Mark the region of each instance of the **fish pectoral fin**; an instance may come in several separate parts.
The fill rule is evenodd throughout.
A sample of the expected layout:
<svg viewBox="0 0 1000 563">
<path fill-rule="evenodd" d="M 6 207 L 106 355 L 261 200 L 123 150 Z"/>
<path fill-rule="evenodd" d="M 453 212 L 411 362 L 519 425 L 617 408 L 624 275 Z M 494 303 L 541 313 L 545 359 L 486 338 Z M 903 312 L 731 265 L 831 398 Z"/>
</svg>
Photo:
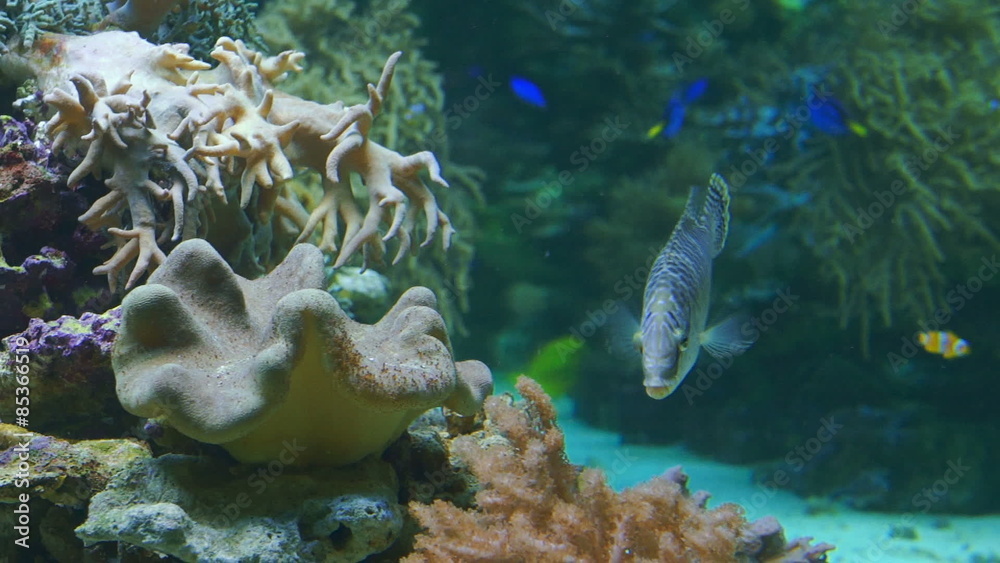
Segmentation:
<svg viewBox="0 0 1000 563">
<path fill-rule="evenodd" d="M 726 358 L 742 354 L 754 343 L 753 339 L 743 333 L 742 328 L 747 320 L 745 315 L 736 314 L 726 318 L 721 322 L 705 330 L 701 336 L 701 344 L 714 358 Z"/>
<path fill-rule="evenodd" d="M 617 310 L 609 316 L 607 325 L 605 342 L 607 351 L 617 359 L 629 362 L 638 362 L 641 358 L 641 335 L 639 322 L 623 303 L 619 303 Z"/>
</svg>

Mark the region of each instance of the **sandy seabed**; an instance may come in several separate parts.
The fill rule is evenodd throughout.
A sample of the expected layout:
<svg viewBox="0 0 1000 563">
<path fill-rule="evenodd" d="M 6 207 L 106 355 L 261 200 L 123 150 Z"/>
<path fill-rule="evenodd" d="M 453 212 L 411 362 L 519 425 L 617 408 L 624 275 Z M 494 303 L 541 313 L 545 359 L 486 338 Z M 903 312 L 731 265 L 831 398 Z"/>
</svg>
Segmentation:
<svg viewBox="0 0 1000 563">
<path fill-rule="evenodd" d="M 589 427 L 571 417 L 572 405 L 567 399 L 556 402 L 560 412 L 559 423 L 566 433 L 567 453 L 573 463 L 601 467 L 608 475 L 610 484 L 619 490 L 646 480 L 675 465 L 681 465 L 690 478 L 689 487 L 692 491 L 703 489 L 712 492 L 711 507 L 726 502 L 736 502 L 746 507 L 750 520 L 773 514 L 784 527 L 788 538 L 807 536 L 836 545 L 837 549 L 830 554 L 830 562 L 900 562 L 917 563 L 930 562 L 1000 563 L 1000 515 L 971 516 L 921 513 L 917 510 L 910 514 L 862 512 L 832 504 L 818 505 L 788 492 L 768 490 L 753 482 L 751 467 L 722 464 L 700 457 L 679 446 L 651 446 L 621 445 L 618 434 Z"/>
</svg>

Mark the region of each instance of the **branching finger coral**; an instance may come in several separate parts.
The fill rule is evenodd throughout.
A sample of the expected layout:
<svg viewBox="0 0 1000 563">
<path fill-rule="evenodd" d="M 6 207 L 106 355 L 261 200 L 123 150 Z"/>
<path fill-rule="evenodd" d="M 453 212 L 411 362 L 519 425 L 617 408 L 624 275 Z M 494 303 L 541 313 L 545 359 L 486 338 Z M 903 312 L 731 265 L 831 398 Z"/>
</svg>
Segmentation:
<svg viewBox="0 0 1000 563">
<path fill-rule="evenodd" d="M 433 61 L 422 54 L 423 40 L 420 19 L 416 16 L 409 0 L 374 0 L 367 2 L 316 0 L 292 0 L 265 4 L 258 23 L 265 41 L 275 51 L 291 50 L 306 52 L 308 64 L 303 72 L 292 75 L 281 84 L 283 92 L 323 103 L 342 103 L 355 109 L 359 127 L 370 127 L 364 136 L 385 141 L 384 145 L 402 153 L 434 151 L 445 176 L 456 189 L 439 191 L 436 198 L 419 200 L 430 195 L 423 187 L 402 180 L 394 186 L 410 197 L 406 218 L 415 220 L 422 217 L 444 242 L 453 229 L 463 234 L 453 238 L 446 253 L 434 244 L 421 249 L 419 259 L 404 259 L 396 253 L 392 261 L 401 263 L 386 273 L 395 287 L 426 286 L 437 294 L 442 314 L 452 328 L 463 334 L 462 313 L 466 311 L 470 264 L 473 260 L 476 229 L 473 207 L 483 204 L 481 171 L 473 167 L 458 165 L 449 158 L 448 132 L 455 127 L 446 117 L 443 77 Z M 319 175 L 300 176 L 289 183 L 289 200 L 299 199 L 312 210 L 294 221 L 301 232 L 317 231 L 315 242 L 324 248 L 335 248 L 335 241 L 341 238 L 350 209 L 341 206 L 341 202 L 350 201 L 352 194 Z M 379 118 L 369 122 L 363 69 L 382 64 L 381 54 L 398 50 L 406 52 L 405 64 L 396 65 L 393 87 L 380 94 L 381 102 L 372 114 Z M 409 233 L 404 227 L 398 234 L 402 247 Z M 391 202 L 384 211 L 386 217 L 393 211 Z M 368 230 L 373 243 L 379 235 Z M 353 222 L 362 226 L 363 218 Z"/>
<path fill-rule="evenodd" d="M 400 53 L 390 56 L 377 85 L 368 85 L 368 101 L 348 107 L 342 102 L 323 105 L 280 92 L 275 86 L 290 72 L 299 71 L 303 54 L 289 51 L 268 58 L 238 40 L 222 37 L 210 55 L 221 64 L 213 67 L 188 55 L 184 44 L 154 46 L 132 33 L 112 31 L 84 37 L 44 35 L 27 48 L 10 52 L 0 62 L 34 73 L 45 100 L 57 111 L 48 125 L 56 149 L 69 153 L 78 149 L 84 156 L 68 179 L 71 185 L 93 176 L 104 180 L 111 193 L 98 201 L 80 219 L 93 228 L 106 227 L 119 240 L 117 252 L 94 273 L 106 273 L 113 287 L 120 272 L 134 262 L 125 284 L 128 289 L 165 258 L 159 246 L 168 238 L 176 241 L 204 235 L 212 228 L 207 198 L 226 201 L 227 178 L 239 177 L 238 203 L 259 223 L 267 223 L 274 212 L 302 228 L 301 241 L 322 223 L 324 249 L 341 248 L 335 264 L 342 265 L 358 251 L 364 251 L 365 263 L 382 258 L 385 242 L 396 237 L 400 242 L 394 261 L 399 261 L 413 246 L 411 231 L 417 227 L 416 213 L 422 213 L 427 226 L 424 246 L 439 234 L 446 249 L 455 230 L 419 175 L 425 170 L 433 182 L 446 186 L 434 155 L 426 150 L 406 157 L 370 141 L 370 129 L 383 106 Z M 296 206 L 282 199 L 283 183 L 292 177 L 298 166 L 312 169 L 324 176 L 325 198 L 307 220 Z M 356 173 L 368 188 L 370 205 L 364 214 L 353 198 L 351 175 Z M 170 202 L 170 212 L 161 211 L 160 202 Z"/>
</svg>

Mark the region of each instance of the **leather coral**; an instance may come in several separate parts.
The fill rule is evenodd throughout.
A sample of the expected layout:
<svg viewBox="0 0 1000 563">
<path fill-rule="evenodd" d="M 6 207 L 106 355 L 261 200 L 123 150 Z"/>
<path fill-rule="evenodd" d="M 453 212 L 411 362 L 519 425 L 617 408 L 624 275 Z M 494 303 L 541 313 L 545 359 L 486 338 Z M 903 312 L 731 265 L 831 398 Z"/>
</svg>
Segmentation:
<svg viewBox="0 0 1000 563">
<path fill-rule="evenodd" d="M 350 320 L 331 295 L 321 290 L 323 257 L 313 245 L 297 245 L 277 268 L 265 277 L 253 281 L 238 277 L 207 242 L 197 239 L 181 243 L 147 282 L 127 295 L 122 306 L 122 322 L 112 357 L 118 396 L 125 409 L 138 416 L 162 419 L 182 433 L 202 442 L 221 444 L 238 460 L 251 463 L 277 460 L 283 450 L 296 449 L 295 464 L 345 465 L 383 451 L 424 410 L 443 405 L 462 414 L 474 414 L 492 389 L 491 371 L 479 361 L 454 362 L 444 322 L 436 310 L 434 294 L 424 288 L 410 288 L 378 323 L 369 326 Z"/>
</svg>

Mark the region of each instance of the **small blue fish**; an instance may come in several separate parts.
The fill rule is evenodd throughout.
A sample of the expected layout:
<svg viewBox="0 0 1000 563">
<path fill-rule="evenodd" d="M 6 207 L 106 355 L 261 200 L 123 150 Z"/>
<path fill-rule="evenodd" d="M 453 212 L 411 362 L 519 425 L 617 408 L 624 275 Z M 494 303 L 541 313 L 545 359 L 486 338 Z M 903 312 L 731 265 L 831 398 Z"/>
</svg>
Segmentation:
<svg viewBox="0 0 1000 563">
<path fill-rule="evenodd" d="M 653 125 L 647 132 L 647 138 L 652 139 L 661 135 L 667 138 L 673 138 L 681 131 L 686 114 L 686 110 L 688 106 L 702 97 L 708 89 L 708 78 L 701 78 L 686 86 L 673 94 L 666 106 L 660 121 Z"/>
<path fill-rule="evenodd" d="M 839 136 L 851 133 L 864 138 L 868 133 L 867 128 L 860 123 L 850 118 L 848 113 L 841 102 L 835 98 L 827 98 L 819 107 L 812 110 L 810 116 L 810 120 L 817 129 L 828 135 Z"/>
<path fill-rule="evenodd" d="M 528 79 L 520 76 L 512 76 L 510 79 L 510 87 L 515 96 L 522 101 L 530 105 L 543 109 L 547 107 L 547 103 L 540 87 Z"/>
<path fill-rule="evenodd" d="M 404 114 L 402 118 L 408 122 L 415 120 L 419 116 L 425 113 L 427 109 L 425 103 L 417 103 L 410 106 Z"/>
</svg>

